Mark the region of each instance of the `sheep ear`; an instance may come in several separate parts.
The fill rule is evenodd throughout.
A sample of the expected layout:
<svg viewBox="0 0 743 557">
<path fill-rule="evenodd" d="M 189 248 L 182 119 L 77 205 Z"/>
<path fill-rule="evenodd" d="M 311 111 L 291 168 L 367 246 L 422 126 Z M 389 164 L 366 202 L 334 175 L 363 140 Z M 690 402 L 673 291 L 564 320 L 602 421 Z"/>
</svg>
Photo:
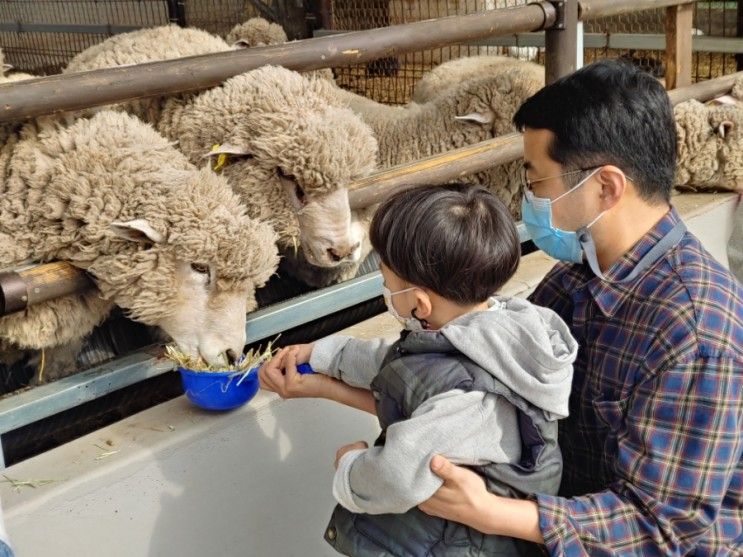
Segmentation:
<svg viewBox="0 0 743 557">
<path fill-rule="evenodd" d="M 707 104 L 718 105 L 730 105 L 735 106 L 739 105 L 741 101 L 737 99 L 731 95 L 723 95 L 712 100 Z"/>
<path fill-rule="evenodd" d="M 465 115 L 459 116 L 455 116 L 455 120 L 460 121 L 471 123 L 475 123 L 484 125 L 488 125 L 493 123 L 494 119 L 494 114 L 490 111 L 483 113 L 470 113 Z"/>
<path fill-rule="evenodd" d="M 246 148 L 227 143 L 216 145 L 207 153 L 202 156 L 202 158 L 207 158 L 212 156 L 216 156 L 224 154 L 228 155 L 249 156 L 252 154 Z"/>
<path fill-rule="evenodd" d="M 154 243 L 163 243 L 164 237 L 150 225 L 148 221 L 144 219 L 136 219 L 126 222 L 114 222 L 110 223 L 109 228 L 113 231 L 116 236 L 135 242 L 145 243 L 149 242 Z"/>
<path fill-rule="evenodd" d="M 720 123 L 717 128 L 717 132 L 723 140 L 726 136 L 735 128 L 733 121 L 725 120 Z"/>
</svg>

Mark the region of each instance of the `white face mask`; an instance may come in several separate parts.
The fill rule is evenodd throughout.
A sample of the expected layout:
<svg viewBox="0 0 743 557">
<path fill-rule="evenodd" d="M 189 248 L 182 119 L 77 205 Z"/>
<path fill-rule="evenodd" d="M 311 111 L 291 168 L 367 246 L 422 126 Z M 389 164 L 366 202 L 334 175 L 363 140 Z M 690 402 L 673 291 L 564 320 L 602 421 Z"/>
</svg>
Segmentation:
<svg viewBox="0 0 743 557">
<path fill-rule="evenodd" d="M 392 303 L 392 296 L 413 290 L 417 287 L 412 287 L 392 292 L 385 286 L 383 286 L 383 296 L 389 313 L 399 321 L 404 328 L 412 332 L 422 331 L 425 330 L 420 321 L 414 317 L 404 317 L 399 314 Z"/>
</svg>

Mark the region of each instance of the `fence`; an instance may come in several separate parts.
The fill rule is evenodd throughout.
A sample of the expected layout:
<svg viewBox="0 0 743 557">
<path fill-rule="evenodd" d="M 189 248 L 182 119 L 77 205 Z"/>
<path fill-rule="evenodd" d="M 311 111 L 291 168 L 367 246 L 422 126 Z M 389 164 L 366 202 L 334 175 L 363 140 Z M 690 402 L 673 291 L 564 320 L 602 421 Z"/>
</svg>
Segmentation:
<svg viewBox="0 0 743 557">
<path fill-rule="evenodd" d="M 544 63 L 544 49 L 536 46 L 520 44 L 518 36 L 510 47 L 489 45 L 459 44 L 376 60 L 369 64 L 335 69 L 336 79 L 340 85 L 377 101 L 392 104 L 401 104 L 409 101 L 415 84 L 423 74 L 442 62 L 459 57 L 483 54 L 507 54 Z M 602 58 L 627 58 L 659 78 L 665 75 L 665 47 L 660 36 L 665 33 L 666 14 L 664 9 L 652 9 L 589 20 L 584 23 L 584 32 L 592 36 L 584 53 L 586 63 Z M 335 31 L 367 29 L 453 15 L 461 15 L 489 9 L 527 5 L 527 0 L 333 0 L 329 28 Z M 743 2 L 697 2 L 694 6 L 693 27 L 708 36 L 719 37 L 739 37 L 743 32 L 741 17 Z M 739 67 L 734 53 L 720 52 L 694 52 L 692 81 L 708 79 L 738 71 Z M 655 48 L 611 48 L 609 39 L 618 35 L 652 35 L 657 39 Z M 626 43 L 637 42 L 637 37 L 628 38 Z"/>
<path fill-rule="evenodd" d="M 549 79 L 575 68 L 577 46 L 574 33 L 578 12 L 578 3 L 542 2 L 530 6 L 409 24 L 379 30 L 358 32 L 277 46 L 214 54 L 184 59 L 32 80 L 24 83 L 0 86 L 4 109 L 0 116 L 0 122 L 119 101 L 137 97 L 164 94 L 209 87 L 231 76 L 261 65 L 268 60 L 296 69 L 312 69 L 329 66 L 343 67 L 392 55 L 396 56 L 450 44 L 479 40 L 492 35 L 506 35 L 546 29 L 546 72 Z M 5 433 L 137 382 L 167 372 L 172 366 L 159 359 L 157 350 L 141 350 L 115 361 L 0 401 L 0 433 Z M 454 176 L 518 159 L 523 153 L 520 136 L 513 134 L 388 170 L 351 185 L 351 202 L 353 207 L 362 207 L 379 200 L 396 189 L 424 181 L 444 182 Z M 381 280 L 376 272 L 354 280 L 265 308 L 248 316 L 250 340 L 260 340 L 272 334 L 380 296 Z M 691 75 L 689 35 L 690 19 L 681 18 L 685 8 L 670 8 L 666 17 L 669 44 L 680 46 L 671 56 L 681 82 L 689 80 Z M 619 13 L 650 4 L 657 7 L 673 6 L 679 1 L 592 0 L 581 3 L 585 18 Z M 674 103 L 692 97 L 703 99 L 729 91 L 734 76 L 671 91 Z M 69 276 L 60 281 L 55 278 L 39 288 L 58 288 Z"/>
</svg>

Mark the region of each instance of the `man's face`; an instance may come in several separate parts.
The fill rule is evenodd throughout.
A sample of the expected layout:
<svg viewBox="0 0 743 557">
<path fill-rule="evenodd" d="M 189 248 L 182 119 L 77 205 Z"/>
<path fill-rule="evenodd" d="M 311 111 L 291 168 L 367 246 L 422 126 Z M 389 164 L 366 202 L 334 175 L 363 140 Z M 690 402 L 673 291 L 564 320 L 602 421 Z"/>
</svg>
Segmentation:
<svg viewBox="0 0 743 557">
<path fill-rule="evenodd" d="M 561 175 L 576 169 L 565 168 L 550 158 L 549 151 L 554 135 L 550 130 L 527 128 L 524 133 L 524 160 L 527 178 L 533 182 L 532 189 L 535 196 L 541 198 L 555 199 L 569 190 L 569 185 L 565 178 L 578 177 L 584 178 L 586 173 L 573 175 L 566 177 Z M 599 200 L 600 188 L 594 175 L 586 181 L 581 187 L 567 195 L 552 205 L 552 217 L 554 226 L 566 231 L 574 231 L 590 222 L 600 213 Z"/>
</svg>

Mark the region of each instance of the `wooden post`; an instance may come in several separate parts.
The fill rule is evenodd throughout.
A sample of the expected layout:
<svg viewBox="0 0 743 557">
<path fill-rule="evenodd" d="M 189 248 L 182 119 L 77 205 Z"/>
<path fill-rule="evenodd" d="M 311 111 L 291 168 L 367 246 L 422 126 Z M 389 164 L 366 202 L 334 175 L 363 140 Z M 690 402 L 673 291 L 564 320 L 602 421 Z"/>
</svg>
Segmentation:
<svg viewBox="0 0 743 557">
<path fill-rule="evenodd" d="M 578 14 L 578 0 L 556 0 L 552 2 L 557 12 L 557 20 L 554 25 L 546 30 L 545 39 L 545 78 L 546 84 L 550 84 L 561 77 L 571 74 L 577 69 L 577 50 L 578 38 L 577 34 Z"/>
<path fill-rule="evenodd" d="M 690 85 L 692 81 L 692 37 L 693 13 L 693 4 L 689 3 L 667 8 L 666 23 L 666 86 L 668 90 Z"/>
</svg>

